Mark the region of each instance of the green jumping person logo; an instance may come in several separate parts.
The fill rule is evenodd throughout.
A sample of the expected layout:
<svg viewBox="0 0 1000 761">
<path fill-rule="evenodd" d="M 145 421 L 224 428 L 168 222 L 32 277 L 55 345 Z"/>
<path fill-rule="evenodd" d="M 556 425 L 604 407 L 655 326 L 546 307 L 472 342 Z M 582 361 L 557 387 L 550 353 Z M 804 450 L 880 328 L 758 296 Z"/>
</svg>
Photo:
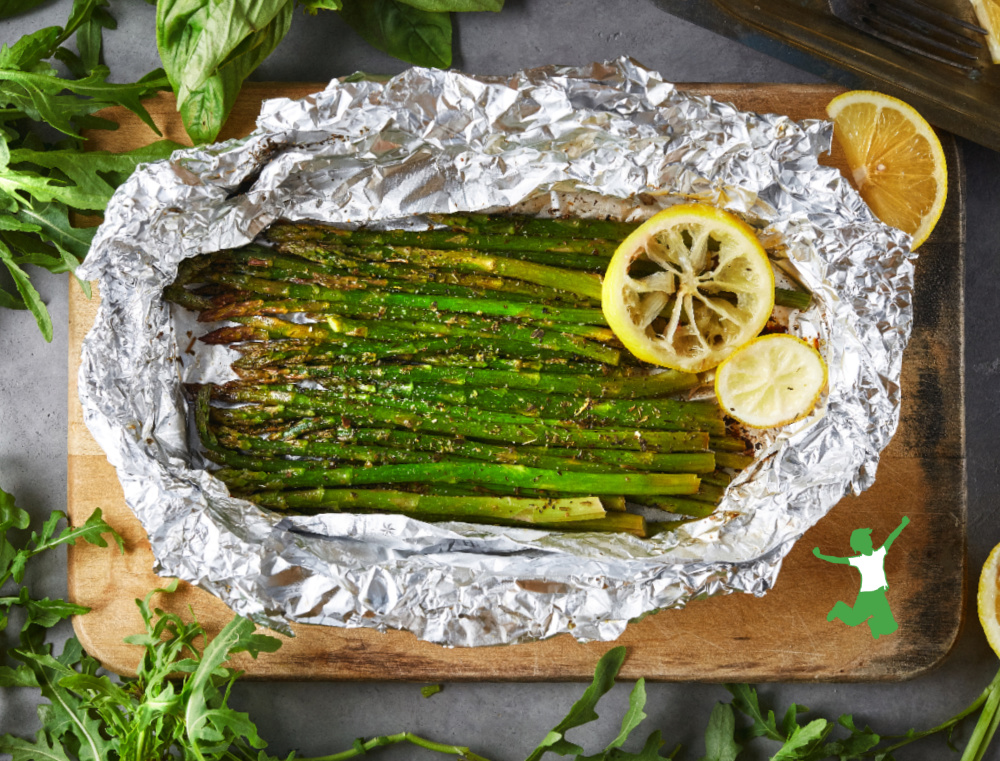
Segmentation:
<svg viewBox="0 0 1000 761">
<path fill-rule="evenodd" d="M 833 621 L 836 617 L 849 626 L 856 626 L 867 621 L 874 639 L 893 633 L 899 628 L 893 616 L 886 595 L 888 586 L 884 570 L 884 558 L 892 544 L 909 522 L 909 518 L 904 516 L 900 524 L 889 536 L 878 550 L 874 549 L 871 537 L 872 529 L 864 528 L 853 531 L 850 538 L 850 545 L 859 555 L 851 557 L 824 556 L 816 546 L 813 551 L 816 557 L 835 564 L 848 564 L 857 568 L 861 575 L 861 588 L 853 607 L 839 600 L 827 615 L 827 621 Z"/>
</svg>

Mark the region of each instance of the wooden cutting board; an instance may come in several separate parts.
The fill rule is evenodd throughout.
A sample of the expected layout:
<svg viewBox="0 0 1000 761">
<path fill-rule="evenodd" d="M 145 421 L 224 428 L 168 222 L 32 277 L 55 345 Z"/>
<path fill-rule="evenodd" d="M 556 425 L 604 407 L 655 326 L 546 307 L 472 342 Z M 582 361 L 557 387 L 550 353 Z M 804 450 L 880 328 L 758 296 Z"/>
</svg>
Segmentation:
<svg viewBox="0 0 1000 761">
<path fill-rule="evenodd" d="M 964 188 L 960 158 L 953 139 L 943 136 L 950 172 L 949 201 L 936 231 L 920 251 L 915 294 L 915 326 L 902 371 L 903 405 L 899 431 L 882 457 L 875 486 L 860 497 L 847 497 L 799 542 L 786 559 L 775 587 L 762 598 L 739 594 L 692 602 L 686 609 L 659 612 L 629 626 L 618 642 L 630 650 L 621 676 L 634 679 L 719 681 L 814 680 L 870 681 L 909 678 L 935 666 L 955 644 L 962 622 L 965 570 L 966 499 L 964 445 L 963 346 Z M 69 323 L 69 512 L 73 523 L 83 522 L 97 506 L 127 541 L 125 554 L 84 544 L 69 548 L 69 596 L 93 611 L 73 621 L 83 646 L 111 671 L 133 674 L 141 648 L 122 644 L 123 637 L 143 628 L 134 600 L 165 583 L 151 572 L 153 558 L 143 529 L 125 505 L 117 476 L 83 423 L 76 387 L 81 341 L 94 320 L 97 304 L 73 285 Z M 609 643 L 579 644 L 566 634 L 533 644 L 473 649 L 449 649 L 417 640 L 409 633 L 299 625 L 277 653 L 238 661 L 251 677 L 264 679 L 439 680 L 586 680 Z M 912 521 L 892 548 L 886 563 L 890 602 L 900 628 L 897 633 L 874 641 L 866 625 L 850 628 L 825 616 L 838 599 L 852 604 L 860 586 L 853 568 L 825 563 L 811 555 L 815 545 L 827 554 L 848 555 L 851 530 L 871 526 L 877 547 L 906 514 Z M 827 101 L 841 90 L 828 85 L 695 85 L 687 88 L 756 111 L 822 118 Z M 263 98 L 302 97 L 323 87 L 311 84 L 248 84 L 237 102 L 222 138 L 241 136 L 250 131 Z M 155 604 L 188 617 L 193 612 L 212 634 L 233 616 L 223 602 L 184 583 L 176 594 L 159 596 Z M 153 140 L 155 135 L 130 114 L 116 114 L 123 127 L 116 132 L 96 132 L 93 146 L 119 152 Z M 166 137 L 186 142 L 171 96 L 162 94 L 147 104 Z M 828 161 L 842 169 L 843 157 L 836 152 Z"/>
</svg>

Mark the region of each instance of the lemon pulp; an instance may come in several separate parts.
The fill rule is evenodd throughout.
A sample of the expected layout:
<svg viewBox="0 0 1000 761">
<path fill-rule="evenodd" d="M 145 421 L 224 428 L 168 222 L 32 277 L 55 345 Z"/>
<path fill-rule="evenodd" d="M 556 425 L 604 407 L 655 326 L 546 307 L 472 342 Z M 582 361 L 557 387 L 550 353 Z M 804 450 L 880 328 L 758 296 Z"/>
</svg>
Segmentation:
<svg viewBox="0 0 1000 761">
<path fill-rule="evenodd" d="M 926 240 L 940 217 L 946 200 L 947 172 L 944 152 L 934 130 L 911 106 L 895 98 L 872 91 L 849 91 L 834 98 L 827 107 L 827 113 L 835 124 L 834 137 L 845 153 L 856 187 L 865 201 L 880 220 L 911 235 L 913 250 Z"/>
<path fill-rule="evenodd" d="M 819 353 L 805 341 L 787 334 L 775 334 L 757 338 L 735 352 L 717 368 L 715 384 L 716 395 L 726 414 L 751 427 L 766 428 L 789 424 L 803 418 L 811 412 L 827 384 L 827 367 Z"/>
<path fill-rule="evenodd" d="M 774 275 L 766 254 L 751 228 L 738 217 L 705 204 L 681 204 L 661 211 L 630 234 L 616 251 L 608 267 L 602 290 L 602 307 L 609 325 L 627 349 L 642 361 L 694 373 L 710 370 L 763 329 L 771 314 L 774 302 Z"/>
<path fill-rule="evenodd" d="M 989 643 L 995 652 L 1000 656 L 1000 545 L 996 545 L 987 559 L 980 576 L 977 601 L 978 615 Z"/>
</svg>

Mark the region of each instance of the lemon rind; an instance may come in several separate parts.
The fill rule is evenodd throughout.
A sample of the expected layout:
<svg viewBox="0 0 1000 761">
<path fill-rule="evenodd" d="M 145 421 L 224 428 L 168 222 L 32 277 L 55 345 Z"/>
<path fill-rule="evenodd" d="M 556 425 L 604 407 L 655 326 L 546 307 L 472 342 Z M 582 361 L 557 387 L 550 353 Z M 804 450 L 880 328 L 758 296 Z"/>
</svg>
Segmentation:
<svg viewBox="0 0 1000 761">
<path fill-rule="evenodd" d="M 620 245 L 611 259 L 602 287 L 602 308 L 609 325 L 622 343 L 636 358 L 649 363 L 679 371 L 695 373 L 711 370 L 725 360 L 728 354 L 716 360 L 711 357 L 707 363 L 703 360 L 687 362 L 678 361 L 661 351 L 655 351 L 656 344 L 652 343 L 644 333 L 640 335 L 631 321 L 612 311 L 612 305 L 620 303 L 628 266 L 621 266 L 621 260 L 635 251 L 638 242 L 647 239 L 653 230 L 663 230 L 662 220 L 688 215 L 701 220 L 709 218 L 736 229 L 759 254 L 768 267 L 762 268 L 769 276 L 768 289 L 769 297 L 766 310 L 762 308 L 757 320 L 749 324 L 744 334 L 752 337 L 730 347 L 730 354 L 751 340 L 764 328 L 773 311 L 774 275 L 771 263 L 753 228 L 737 216 L 723 209 L 701 203 L 680 203 L 660 211 L 631 233 Z"/>
<path fill-rule="evenodd" d="M 936 164 L 940 169 L 939 185 L 941 190 L 929 212 L 924 215 L 920 225 L 911 235 L 911 250 L 915 250 L 927 240 L 940 219 L 947 199 L 948 181 L 947 163 L 943 148 L 933 128 L 914 108 L 901 99 L 875 91 L 865 90 L 853 90 L 841 94 L 835 97 L 828 103 L 826 111 L 829 118 L 836 122 L 837 117 L 846 107 L 856 103 L 876 105 L 880 107 L 893 106 L 906 115 L 918 132 L 927 139 Z M 853 173 L 857 167 L 850 167 Z"/>
</svg>

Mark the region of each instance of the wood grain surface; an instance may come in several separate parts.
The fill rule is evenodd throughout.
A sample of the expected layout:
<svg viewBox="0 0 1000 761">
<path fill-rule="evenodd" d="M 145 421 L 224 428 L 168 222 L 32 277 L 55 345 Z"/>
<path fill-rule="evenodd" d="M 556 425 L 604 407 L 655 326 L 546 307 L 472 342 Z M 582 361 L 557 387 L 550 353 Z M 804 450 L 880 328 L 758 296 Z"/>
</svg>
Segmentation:
<svg viewBox="0 0 1000 761">
<path fill-rule="evenodd" d="M 943 135 L 950 169 L 949 201 L 937 229 L 920 251 L 915 299 L 915 326 L 902 371 L 903 405 L 898 433 L 883 455 L 874 487 L 859 497 L 847 497 L 793 547 L 773 589 L 761 598 L 740 594 L 695 601 L 683 610 L 664 611 L 629 625 L 618 642 L 631 650 L 621 676 L 634 679 L 719 681 L 818 680 L 859 681 L 905 679 L 933 667 L 950 651 L 960 631 L 964 592 L 966 522 L 963 372 L 963 296 L 964 224 L 963 175 L 954 141 Z M 72 286 L 69 333 L 69 511 L 72 522 L 83 522 L 97 506 L 127 541 L 125 554 L 84 544 L 69 548 L 69 596 L 93 611 L 73 621 L 85 649 L 116 673 L 133 674 L 141 648 L 123 644 L 122 638 L 143 628 L 134 600 L 166 582 L 152 573 L 153 559 L 145 533 L 126 505 L 115 473 L 83 423 L 76 387 L 81 341 L 94 320 L 97 304 Z M 506 647 L 450 649 L 419 641 L 412 634 L 300 625 L 277 653 L 237 662 L 254 679 L 416 680 L 587 680 L 608 643 L 579 644 L 566 634 L 542 642 Z M 897 633 L 874 641 L 865 625 L 853 628 L 825 619 L 836 600 L 853 601 L 860 587 L 853 568 L 826 564 L 811 555 L 815 545 L 828 554 L 850 554 L 848 540 L 852 529 L 871 526 L 877 546 L 906 514 L 912 521 L 887 556 L 888 597 L 900 627 Z M 809 85 L 690 85 L 689 89 L 753 110 L 819 118 L 838 87 Z M 245 87 L 221 138 L 240 136 L 251 130 L 262 99 L 274 97 L 301 97 L 322 88 L 312 84 L 258 84 Z M 184 583 L 176 594 L 159 596 L 155 604 L 188 617 L 193 612 L 211 634 L 219 630 L 233 615 L 221 601 Z M 117 114 L 121 130 L 95 133 L 94 148 L 125 150 L 155 139 L 154 134 L 130 114 Z M 187 143 L 170 95 L 161 94 L 147 104 L 166 137 Z M 843 168 L 842 156 L 834 152 L 829 163 Z"/>
</svg>

